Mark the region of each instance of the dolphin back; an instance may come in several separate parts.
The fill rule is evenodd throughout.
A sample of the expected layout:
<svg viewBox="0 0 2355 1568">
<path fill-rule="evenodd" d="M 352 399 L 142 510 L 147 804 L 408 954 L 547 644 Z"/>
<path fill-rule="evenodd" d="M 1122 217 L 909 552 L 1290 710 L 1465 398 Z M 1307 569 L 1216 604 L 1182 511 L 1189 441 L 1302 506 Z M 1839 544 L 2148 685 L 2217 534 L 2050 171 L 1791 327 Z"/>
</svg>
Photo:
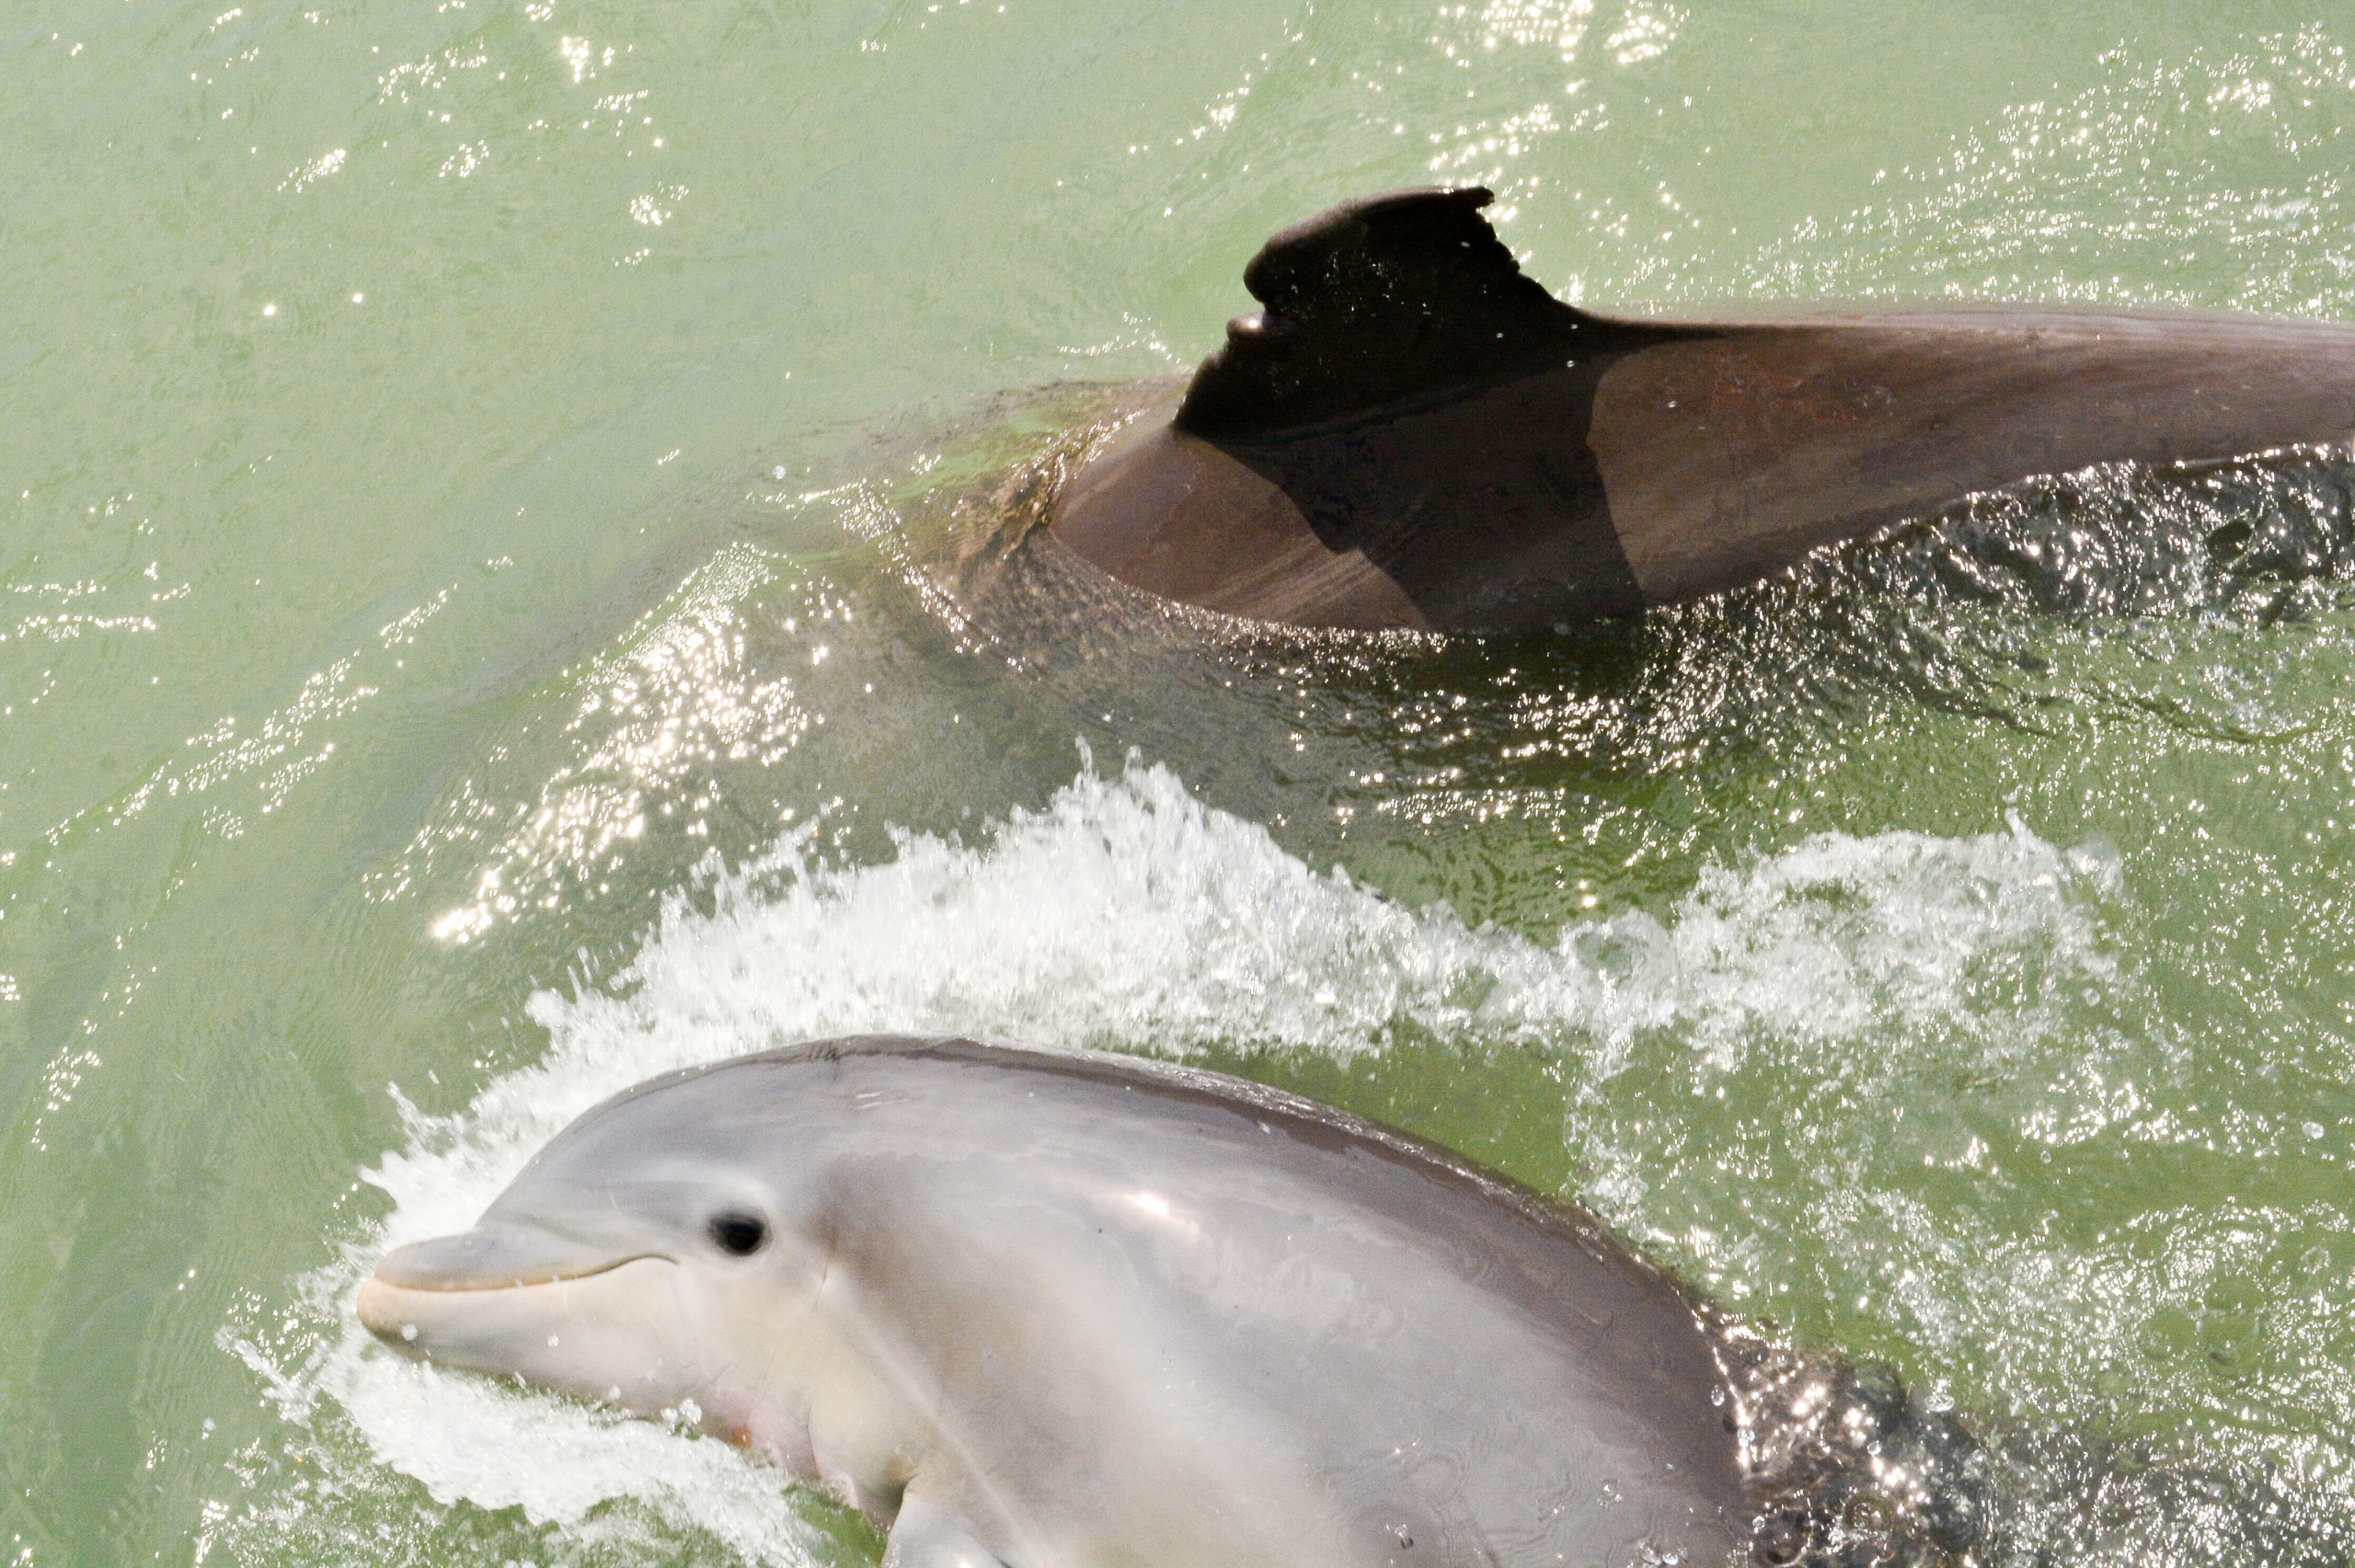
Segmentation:
<svg viewBox="0 0 2355 1568">
<path fill-rule="evenodd" d="M 1346 203 L 1272 237 L 1244 273 L 1263 310 L 1236 319 L 1185 391 L 1103 441 L 1058 496 L 1051 538 L 1114 578 L 1161 597 L 1237 616 L 1301 626 L 1483 632 L 1526 630 L 1622 616 L 1758 580 L 1823 547 L 1946 508 L 1969 496 L 2109 464 L 2204 464 L 2355 441 L 2355 329 L 2341 324 L 2178 312 L 1941 304 L 1714 308 L 1679 319 L 1600 316 L 1559 302 L 1526 277 L 1482 215 L 1490 193 L 1469 189 L 1395 192 Z"/>
</svg>

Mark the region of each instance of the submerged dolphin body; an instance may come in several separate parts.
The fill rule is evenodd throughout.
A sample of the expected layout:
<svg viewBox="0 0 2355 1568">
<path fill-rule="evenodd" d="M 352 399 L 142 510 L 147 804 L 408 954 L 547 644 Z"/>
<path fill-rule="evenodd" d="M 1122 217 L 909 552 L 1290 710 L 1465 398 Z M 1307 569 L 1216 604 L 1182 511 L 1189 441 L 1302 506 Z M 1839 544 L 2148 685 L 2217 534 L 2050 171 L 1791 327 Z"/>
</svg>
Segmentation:
<svg viewBox="0 0 2355 1568">
<path fill-rule="evenodd" d="M 1840 306 L 1769 318 L 1621 319 L 1575 310 L 1524 276 L 1479 213 L 1490 193 L 1466 189 L 1397 192 L 1347 203 L 1272 237 L 1245 270 L 1245 283 L 1266 309 L 1231 323 L 1226 346 L 1083 463 L 1056 499 L 1051 537 L 1113 577 L 1162 597 L 1253 619 L 1311 627 L 1499 632 L 1622 616 L 1756 580 L 1823 546 L 1986 491 L 2097 464 L 2208 463 L 2355 440 L 2355 328 L 2314 321 L 2050 307 Z"/>
<path fill-rule="evenodd" d="M 583 1116 L 540 1153 L 469 1232 L 394 1251 L 359 1296 L 361 1320 L 399 1350 L 648 1412 L 675 1412 L 775 1456 L 890 1525 L 890 1568 L 1364 1568 L 1893 1562 L 1892 1511 L 1934 1467 L 1919 1426 L 1836 1378 L 1783 1391 L 1821 1429 L 1800 1443 L 1754 1425 L 1774 1379 L 1678 1286 L 1578 1209 L 1543 1202 L 1435 1149 L 1310 1102 L 1215 1074 L 1124 1059 L 893 1037 L 823 1042 L 658 1078 Z M 1893 1475 L 1831 1462 L 1826 1436 Z M 1878 1533 L 1844 1556 L 1841 1532 L 1861 1516 Z M 1931 1532 L 1967 1544 L 1971 1526 L 1949 1512 Z"/>
</svg>

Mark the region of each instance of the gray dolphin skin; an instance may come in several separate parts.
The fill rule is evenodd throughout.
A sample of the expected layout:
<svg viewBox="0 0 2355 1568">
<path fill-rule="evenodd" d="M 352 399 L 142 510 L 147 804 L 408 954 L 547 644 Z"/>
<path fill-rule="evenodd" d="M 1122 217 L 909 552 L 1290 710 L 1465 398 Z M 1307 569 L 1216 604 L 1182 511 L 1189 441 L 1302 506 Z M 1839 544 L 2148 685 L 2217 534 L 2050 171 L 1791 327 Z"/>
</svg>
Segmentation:
<svg viewBox="0 0 2355 1568">
<path fill-rule="evenodd" d="M 1784 1391 L 1832 1439 L 1870 1439 L 1879 1477 L 1754 1430 L 1763 1366 L 1671 1279 L 1574 1207 L 1546 1202 L 1441 1150 L 1304 1099 L 1204 1071 L 1123 1058 L 1038 1052 L 953 1039 L 872 1037 L 810 1044 L 655 1079 L 584 1115 L 541 1152 L 469 1232 L 394 1251 L 359 1294 L 361 1321 L 403 1353 L 649 1413 L 672 1412 L 775 1457 L 889 1525 L 890 1568 L 1427 1568 L 1951 1561 L 1890 1553 L 1892 1510 L 1927 1471 L 1920 1427 L 1865 1419 L 1890 1403 L 1816 1376 Z M 1841 1555 L 1842 1529 L 1863 1517 L 1871 1555 Z M 1940 1539 L 1967 1545 L 1970 1526 L 1949 1509 Z"/>
<path fill-rule="evenodd" d="M 2211 463 L 2355 440 L 2355 328 L 2320 322 L 2181 313 L 1940 305 L 1818 306 L 1777 315 L 1712 310 L 1692 319 L 1619 319 L 1573 309 L 1525 277 L 1480 213 L 1491 193 L 1474 189 L 1400 191 L 1346 203 L 1272 237 L 1244 271 L 1262 312 L 1233 321 L 1224 348 L 1088 457 L 1061 491 L 1051 540 L 1136 589 L 1217 612 L 1303 627 L 1509 632 L 1623 616 L 1760 579 L 1821 547 L 1990 490 L 2098 464 Z"/>
</svg>

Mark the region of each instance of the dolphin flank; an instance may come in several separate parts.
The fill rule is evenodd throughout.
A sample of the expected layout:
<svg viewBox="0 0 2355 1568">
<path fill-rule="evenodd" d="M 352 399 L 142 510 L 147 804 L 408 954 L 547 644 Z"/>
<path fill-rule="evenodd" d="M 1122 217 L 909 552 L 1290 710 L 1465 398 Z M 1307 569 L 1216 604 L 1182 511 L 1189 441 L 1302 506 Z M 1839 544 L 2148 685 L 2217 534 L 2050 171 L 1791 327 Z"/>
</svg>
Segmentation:
<svg viewBox="0 0 2355 1568">
<path fill-rule="evenodd" d="M 1908 1407 L 1894 1385 L 1766 1354 L 1576 1207 L 1547 1202 L 1436 1149 L 1300 1098 L 1205 1071 L 1116 1057 L 1037 1052 L 954 1039 L 871 1037 L 810 1044 L 655 1079 L 583 1115 L 539 1153 L 468 1232 L 393 1251 L 359 1294 L 362 1322 L 403 1353 L 691 1422 L 773 1455 L 890 1527 L 889 1568 L 1535 1568 L 1535 1564 L 1945 1562 L 1974 1540 L 1971 1508 L 1936 1483 L 1971 1450 L 1959 1427 Z"/>
<path fill-rule="evenodd" d="M 1711 308 L 1692 318 L 1613 318 L 1563 304 L 1525 276 L 1480 213 L 1491 193 L 1471 188 L 1401 191 L 1347 202 L 1270 238 L 1243 275 L 1263 311 L 1230 323 L 1226 345 L 1088 457 L 1056 498 L 1050 538 L 1111 576 L 1158 596 L 1243 617 L 1307 627 L 1508 632 L 1622 616 L 1757 580 L 1818 549 L 1979 493 L 2104 463 L 2213 463 L 2355 440 L 2355 328 L 2329 323 L 2207 314 L 1955 305 L 1820 305 L 1775 315 Z"/>
</svg>

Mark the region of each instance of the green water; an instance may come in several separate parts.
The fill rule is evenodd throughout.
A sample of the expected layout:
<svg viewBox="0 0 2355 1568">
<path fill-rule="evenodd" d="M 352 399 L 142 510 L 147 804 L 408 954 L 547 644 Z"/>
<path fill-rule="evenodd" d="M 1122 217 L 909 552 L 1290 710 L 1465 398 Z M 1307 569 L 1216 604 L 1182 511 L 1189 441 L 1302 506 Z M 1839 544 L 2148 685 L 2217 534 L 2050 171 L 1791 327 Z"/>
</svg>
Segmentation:
<svg viewBox="0 0 2355 1568">
<path fill-rule="evenodd" d="M 2346 506 L 2340 479 L 2130 498 L 2068 581 L 1961 593 L 1919 559 L 2044 526 L 2028 512 L 1636 627 L 1483 647 L 1194 639 L 1119 613 L 960 605 L 911 563 L 903 531 L 1038 448 L 1089 398 L 1033 390 L 1181 370 L 1214 345 L 1264 235 L 1344 195 L 1433 179 L 1492 184 L 1504 236 L 1548 287 L 1597 306 L 1742 296 L 1954 295 L 2233 306 L 2355 320 L 2355 13 L 2341 4 L 1799 5 L 1527 0 L 1464 6 L 747 3 L 648 10 L 569 0 L 32 1 L 0 37 L 0 1532 L 22 1563 L 856 1562 L 872 1538 L 712 1446 L 477 1390 L 407 1383 L 354 1342 L 337 1299 L 392 1224 L 462 1223 L 535 1134 L 534 1111 L 780 1035 L 901 1025 L 1203 1056 L 1418 1128 L 1603 1213 L 1734 1306 L 1896 1366 L 1916 1390 L 2023 1438 L 2031 1537 L 2057 1562 L 2345 1562 L 2355 1549 L 2355 613 L 2328 572 L 2249 604 L 2203 578 L 2197 536 L 2221 520 Z"/>
</svg>

